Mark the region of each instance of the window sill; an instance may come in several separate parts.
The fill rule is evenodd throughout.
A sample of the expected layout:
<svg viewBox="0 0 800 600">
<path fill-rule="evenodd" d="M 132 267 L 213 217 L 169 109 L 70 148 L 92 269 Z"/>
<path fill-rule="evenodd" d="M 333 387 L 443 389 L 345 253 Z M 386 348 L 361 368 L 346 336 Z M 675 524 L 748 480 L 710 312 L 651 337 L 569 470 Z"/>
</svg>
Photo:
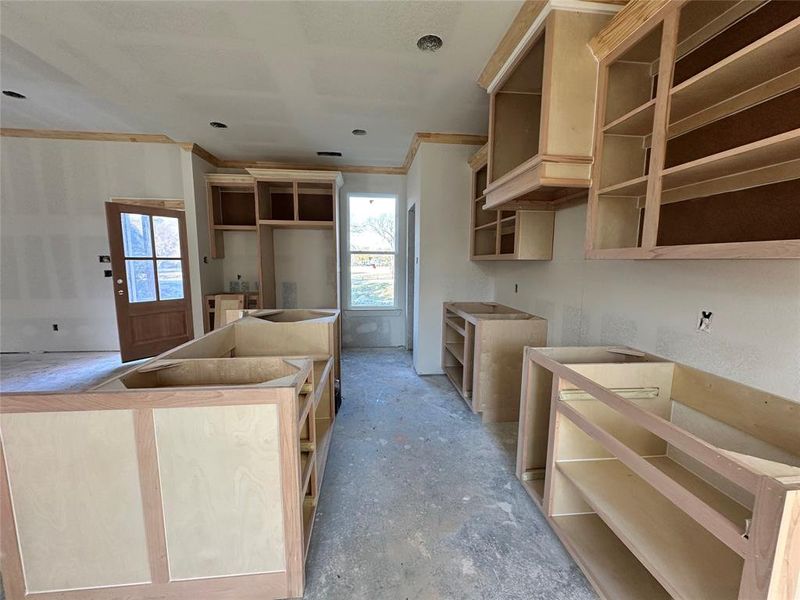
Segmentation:
<svg viewBox="0 0 800 600">
<path fill-rule="evenodd" d="M 397 308 L 393 309 L 379 308 L 347 308 L 344 312 L 346 317 L 395 317 L 402 316 L 404 310 Z"/>
</svg>

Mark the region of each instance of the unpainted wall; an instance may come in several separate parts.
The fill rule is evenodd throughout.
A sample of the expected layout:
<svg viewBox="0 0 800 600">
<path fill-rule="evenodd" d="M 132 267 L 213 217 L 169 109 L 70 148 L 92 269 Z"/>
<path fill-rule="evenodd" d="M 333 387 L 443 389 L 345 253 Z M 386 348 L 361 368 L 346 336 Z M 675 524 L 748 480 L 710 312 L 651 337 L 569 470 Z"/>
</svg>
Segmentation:
<svg viewBox="0 0 800 600">
<path fill-rule="evenodd" d="M 98 255 L 109 255 L 104 203 L 113 197 L 183 199 L 184 193 L 180 148 L 171 144 L 54 140 L 1 137 L 0 142 L 2 177 L 0 183 L 0 324 L 3 333 L 0 348 L 4 352 L 27 351 L 115 350 L 119 348 L 111 277 L 107 279 L 102 272 L 111 265 L 98 262 Z M 190 244 L 190 252 L 196 257 L 197 244 Z M 53 323 L 58 323 L 59 332 L 52 330 Z"/>
<path fill-rule="evenodd" d="M 800 262 L 795 260 L 674 260 L 640 261 L 584 260 L 583 252 L 587 206 L 581 205 L 556 212 L 554 257 L 552 261 L 537 263 L 497 263 L 491 266 L 497 301 L 548 318 L 548 345 L 568 345 L 625 344 L 774 393 L 800 401 Z M 714 312 L 710 333 L 697 332 L 700 309 Z"/>
<path fill-rule="evenodd" d="M 405 233 L 406 229 L 406 176 L 399 175 L 343 173 L 344 183 L 340 191 L 340 204 L 339 217 L 341 225 L 342 287 L 342 304 L 343 308 L 342 329 L 342 343 L 344 347 L 390 347 L 405 345 L 406 263 Z M 395 290 L 398 306 L 395 310 L 351 310 L 347 308 L 348 300 L 348 268 L 346 251 L 348 219 L 348 209 L 347 200 L 348 194 L 369 194 L 394 195 L 398 197 L 398 228 L 397 247 L 398 251 L 396 269 Z"/>
</svg>

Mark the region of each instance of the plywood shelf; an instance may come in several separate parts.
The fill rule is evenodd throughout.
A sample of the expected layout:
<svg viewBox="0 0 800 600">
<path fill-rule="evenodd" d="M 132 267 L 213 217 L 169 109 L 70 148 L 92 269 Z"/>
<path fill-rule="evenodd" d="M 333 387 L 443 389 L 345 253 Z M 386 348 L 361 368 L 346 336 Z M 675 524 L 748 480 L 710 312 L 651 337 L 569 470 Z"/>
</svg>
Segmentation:
<svg viewBox="0 0 800 600">
<path fill-rule="evenodd" d="M 667 190 L 694 185 L 740 172 L 761 169 L 793 160 L 800 159 L 800 128 L 791 131 L 680 165 L 663 170 L 663 188 Z"/>
<path fill-rule="evenodd" d="M 743 566 L 743 560 L 653 488 L 635 475 L 617 460 L 589 461 L 558 462 L 558 469 L 577 488 L 588 503 L 634 554 L 647 562 L 653 574 L 670 594 L 677 599 L 693 600 L 699 598 L 712 598 L 722 600 L 738 598 Z"/>
<path fill-rule="evenodd" d="M 652 99 L 612 122 L 603 128 L 603 132 L 608 135 L 645 136 L 651 134 L 653 129 L 653 121 L 655 110 L 655 99 Z"/>
<path fill-rule="evenodd" d="M 464 366 L 464 343 L 446 342 L 445 347 L 455 359 Z"/>
<path fill-rule="evenodd" d="M 766 35 L 673 88 L 670 92 L 671 97 L 670 120 L 679 120 L 782 75 L 800 66 L 797 50 L 800 45 L 800 18 L 796 18 L 782 27 Z"/>
<path fill-rule="evenodd" d="M 497 221 L 496 220 L 485 224 L 474 227 L 474 230 L 479 231 L 479 230 L 490 229 L 496 229 L 497 225 Z"/>
<path fill-rule="evenodd" d="M 251 231 L 255 232 L 258 228 L 254 225 L 214 225 L 212 229 L 219 231 Z"/>
<path fill-rule="evenodd" d="M 257 224 L 264 226 L 270 226 L 276 228 L 299 229 L 330 229 L 334 227 L 334 223 L 330 221 L 311 221 L 289 220 L 280 220 L 260 219 Z"/>
<path fill-rule="evenodd" d="M 463 337 L 467 334 L 464 328 L 464 324 L 463 320 L 460 320 L 460 323 L 452 318 L 446 318 L 445 322 L 448 327 L 455 331 Z"/>
<path fill-rule="evenodd" d="M 551 519 L 552 527 L 574 559 L 581 567 L 587 577 L 605 600 L 670 600 L 670 596 L 667 592 L 603 521 L 600 517 L 594 514 L 577 514 L 564 516 L 555 516 Z"/>
<path fill-rule="evenodd" d="M 645 175 L 600 189 L 598 193 L 601 195 L 620 196 L 642 196 L 646 194 L 648 180 L 648 176 Z"/>
</svg>

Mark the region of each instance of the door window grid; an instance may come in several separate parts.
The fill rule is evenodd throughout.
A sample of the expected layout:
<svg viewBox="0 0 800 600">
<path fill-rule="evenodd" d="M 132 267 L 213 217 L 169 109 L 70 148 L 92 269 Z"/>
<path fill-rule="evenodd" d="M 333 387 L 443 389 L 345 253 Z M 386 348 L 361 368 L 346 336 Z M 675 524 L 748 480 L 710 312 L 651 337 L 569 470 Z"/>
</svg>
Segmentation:
<svg viewBox="0 0 800 600">
<path fill-rule="evenodd" d="M 153 216 L 130 213 L 121 213 L 124 261 L 125 263 L 129 303 L 136 303 L 184 299 L 183 274 L 181 259 L 179 220 L 175 217 Z"/>
</svg>

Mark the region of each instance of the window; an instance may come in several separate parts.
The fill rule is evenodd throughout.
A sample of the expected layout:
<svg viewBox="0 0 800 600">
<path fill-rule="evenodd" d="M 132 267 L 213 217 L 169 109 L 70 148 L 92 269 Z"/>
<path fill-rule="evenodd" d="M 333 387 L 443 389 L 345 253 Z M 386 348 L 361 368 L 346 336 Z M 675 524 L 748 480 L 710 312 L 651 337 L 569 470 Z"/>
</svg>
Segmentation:
<svg viewBox="0 0 800 600">
<path fill-rule="evenodd" d="M 348 251 L 349 269 L 349 307 L 354 309 L 375 308 L 391 309 L 396 307 L 395 284 L 397 249 L 397 196 L 387 196 L 349 195 L 348 199 L 349 207 Z"/>
<path fill-rule="evenodd" d="M 184 297 L 179 228 L 178 219 L 173 217 L 155 216 L 151 217 L 145 214 L 121 213 L 122 236 L 128 286 L 129 302 L 134 303 L 181 299 Z"/>
</svg>

